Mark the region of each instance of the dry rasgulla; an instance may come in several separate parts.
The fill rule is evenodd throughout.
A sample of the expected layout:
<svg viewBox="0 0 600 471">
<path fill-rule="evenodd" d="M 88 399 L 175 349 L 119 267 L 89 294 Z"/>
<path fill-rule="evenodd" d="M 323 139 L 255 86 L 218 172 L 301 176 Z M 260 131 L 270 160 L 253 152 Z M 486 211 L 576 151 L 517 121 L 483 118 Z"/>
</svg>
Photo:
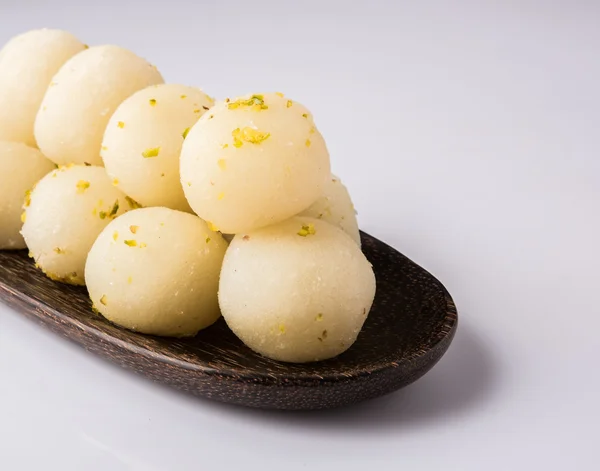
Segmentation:
<svg viewBox="0 0 600 471">
<path fill-rule="evenodd" d="M 132 52 L 117 46 L 108 45 L 92 47 L 76 55 L 66 62 L 52 79 L 41 104 L 35 123 L 35 137 L 39 147 L 46 156 L 58 164 L 88 164 L 103 165 L 100 155 L 102 139 L 108 122 L 118 105 L 133 93 L 150 85 L 163 83 L 162 77 L 156 68 Z"/>
<path fill-rule="evenodd" d="M 227 250 L 220 277 L 219 300 L 222 313 L 229 327 L 247 346 L 267 357 L 286 362 L 307 362 L 327 359 L 340 354 L 350 347 L 356 339 L 370 310 L 375 295 L 375 278 L 371 265 L 353 240 L 340 229 L 324 221 L 303 217 L 294 217 L 281 223 L 244 234 L 237 234 Z"/>
<path fill-rule="evenodd" d="M 196 213 L 224 233 L 237 233 L 249 231 L 284 220 L 306 209 L 320 197 L 330 175 L 329 155 L 324 140 L 305 107 L 279 94 L 255 94 L 219 103 L 203 116 L 190 131 L 183 145 L 181 157 L 181 182 L 189 204 Z"/>
<path fill-rule="evenodd" d="M 86 266 L 86 280 L 89 293 L 95 307 L 107 319 L 126 328 L 148 334 L 179 337 L 193 336 L 200 330 L 214 323 L 220 316 L 217 295 L 219 273 L 227 245 L 220 234 L 209 229 L 206 223 L 195 215 L 160 207 L 133 210 L 110 223 L 97 239 L 90 251 Z"/>
<path fill-rule="evenodd" d="M 117 186 L 144 206 L 163 206 L 173 209 L 191 212 L 180 183 L 179 168 L 180 155 L 183 142 L 190 128 L 213 104 L 213 100 L 199 89 L 178 84 L 165 84 L 147 88 L 137 92 L 122 103 L 117 109 L 111 118 L 104 134 L 102 157 L 107 171 Z"/>
</svg>

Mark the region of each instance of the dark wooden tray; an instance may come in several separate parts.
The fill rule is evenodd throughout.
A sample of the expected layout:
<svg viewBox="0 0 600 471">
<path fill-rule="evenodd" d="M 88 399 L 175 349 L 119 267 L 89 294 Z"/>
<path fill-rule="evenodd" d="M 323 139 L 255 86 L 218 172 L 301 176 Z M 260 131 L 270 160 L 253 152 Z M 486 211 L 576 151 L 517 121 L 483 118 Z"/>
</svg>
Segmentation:
<svg viewBox="0 0 600 471">
<path fill-rule="evenodd" d="M 377 292 L 372 310 L 356 343 L 345 353 L 334 359 L 311 364 L 288 364 L 263 358 L 246 347 L 230 332 L 222 319 L 192 339 L 176 340 L 141 335 L 119 328 L 93 312 L 85 288 L 68 286 L 49 280 L 35 268 L 25 251 L 14 252 L 0 251 L 0 300 L 17 310 L 90 351 L 157 382 L 203 397 L 253 407 L 283 409 L 320 409 L 346 405 L 392 392 L 411 383 L 426 373 L 444 354 L 451 342 L 457 328 L 457 312 L 452 299 L 441 283 L 430 274 L 391 247 L 367 234 L 362 233 L 363 251 L 373 265 L 377 281 Z"/>
</svg>

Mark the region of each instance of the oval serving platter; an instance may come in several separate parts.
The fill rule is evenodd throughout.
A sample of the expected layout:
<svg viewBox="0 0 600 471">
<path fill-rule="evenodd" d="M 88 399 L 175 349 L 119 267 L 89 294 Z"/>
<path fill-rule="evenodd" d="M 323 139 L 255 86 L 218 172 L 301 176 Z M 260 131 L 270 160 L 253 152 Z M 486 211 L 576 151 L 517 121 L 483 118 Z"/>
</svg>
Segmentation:
<svg viewBox="0 0 600 471">
<path fill-rule="evenodd" d="M 50 280 L 35 268 L 25 251 L 0 251 L 0 300 L 20 312 L 88 350 L 152 380 L 201 397 L 252 407 L 296 410 L 322 409 L 347 405 L 388 393 L 414 382 L 432 368 L 449 347 L 457 327 L 457 312 L 452 299 L 442 284 L 425 270 L 391 247 L 366 233 L 361 233 L 364 253 L 373 265 L 377 281 L 377 293 L 369 316 L 355 344 L 347 351 L 334 359 L 308 364 L 291 364 L 270 360 L 251 351 L 229 331 L 223 319 L 191 339 L 168 339 L 142 335 L 119 328 L 93 312 L 85 288 L 65 285 Z"/>
</svg>

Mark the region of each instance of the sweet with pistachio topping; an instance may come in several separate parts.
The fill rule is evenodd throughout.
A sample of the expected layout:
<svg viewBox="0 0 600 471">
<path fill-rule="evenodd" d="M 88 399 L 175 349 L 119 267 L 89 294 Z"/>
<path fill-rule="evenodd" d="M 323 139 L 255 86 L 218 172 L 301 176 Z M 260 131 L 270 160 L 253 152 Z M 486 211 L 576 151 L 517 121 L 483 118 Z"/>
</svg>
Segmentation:
<svg viewBox="0 0 600 471">
<path fill-rule="evenodd" d="M 213 104 L 213 100 L 198 88 L 175 84 L 163 84 L 138 91 L 121 103 L 112 116 L 104 134 L 103 143 L 107 148 L 102 155 L 107 171 L 113 178 L 117 178 L 119 188 L 144 206 L 161 206 L 183 211 L 192 212 L 183 192 L 179 176 L 179 158 L 182 146 L 198 120 Z M 148 105 L 151 100 L 155 100 L 157 104 L 150 109 Z M 126 123 L 125 129 L 119 128 L 118 122 Z"/>
<path fill-rule="evenodd" d="M 9 249 L 23 249 L 26 245 L 20 232 L 23 224 L 27 219 L 27 213 L 21 210 L 30 210 L 32 189 L 38 180 L 56 167 L 40 151 L 20 143 L 0 141 L 0 250 Z"/>
<path fill-rule="evenodd" d="M 330 173 L 329 155 L 323 137 L 316 131 L 310 135 L 314 122 L 301 116 L 309 111 L 295 100 L 291 109 L 287 107 L 288 100 L 275 93 L 255 93 L 217 103 L 211 109 L 210 116 L 201 118 L 190 131 L 183 143 L 180 160 L 181 184 L 187 200 L 194 212 L 204 219 L 212 221 L 226 233 L 237 233 L 276 223 L 303 211 L 319 198 Z M 224 142 L 230 144 L 225 152 Z M 253 110 L 258 105 L 262 106 L 260 110 Z"/>
<path fill-rule="evenodd" d="M 131 211 L 112 221 L 97 238 L 89 252 L 85 269 L 85 277 L 91 300 L 103 316 L 120 326 L 148 334 L 179 337 L 191 336 L 215 322 L 220 316 L 217 296 L 219 273 L 227 244 L 219 233 L 211 231 L 206 223 L 196 216 L 167 208 L 153 207 Z M 143 227 L 143 240 L 128 239 L 121 243 L 114 244 L 113 233 L 141 232 Z M 197 247 L 200 240 L 203 248 Z"/>
<path fill-rule="evenodd" d="M 110 222 L 126 210 L 118 203 L 126 197 L 112 182 L 103 168 L 96 166 L 75 165 L 66 167 L 55 174 L 51 173 L 41 179 L 31 193 L 27 217 L 22 229 L 23 236 L 40 269 L 47 274 L 52 274 L 53 279 L 71 284 L 84 284 L 83 274 L 87 253 L 98 235 Z M 78 192 L 74 198 L 75 187 Z M 47 218 L 50 213 L 53 218 Z"/>
<path fill-rule="evenodd" d="M 226 254 L 220 274 L 219 300 L 222 314 L 228 326 L 248 347 L 265 356 L 279 361 L 296 362 L 309 362 L 323 360 L 339 355 L 353 344 L 366 318 L 365 313 L 369 311 L 375 295 L 375 278 L 370 264 L 357 245 L 340 229 L 324 221 L 301 217 L 293 217 L 285 221 L 234 237 Z"/>
<path fill-rule="evenodd" d="M 41 105 L 46 106 L 46 110 L 37 114 L 34 128 L 36 141 L 41 151 L 57 164 L 77 163 L 82 165 L 84 161 L 94 165 L 102 165 L 103 161 L 99 151 L 106 152 L 107 148 L 103 148 L 102 139 L 111 118 L 120 103 L 137 91 L 151 85 L 163 82 L 162 76 L 156 69 L 149 67 L 149 63 L 132 52 L 117 46 L 108 45 L 91 47 L 73 56 L 62 66 L 53 79 L 60 85 L 47 89 Z M 129 134 L 118 127 L 116 121 L 110 127 L 124 134 Z M 124 123 L 130 124 L 127 119 L 118 119 Z"/>
</svg>

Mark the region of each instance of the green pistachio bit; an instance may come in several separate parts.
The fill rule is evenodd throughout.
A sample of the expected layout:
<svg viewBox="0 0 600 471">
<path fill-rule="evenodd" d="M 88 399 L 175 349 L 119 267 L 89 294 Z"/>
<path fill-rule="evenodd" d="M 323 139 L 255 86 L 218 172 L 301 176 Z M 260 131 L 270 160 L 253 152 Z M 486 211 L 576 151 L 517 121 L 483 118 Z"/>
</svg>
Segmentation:
<svg viewBox="0 0 600 471">
<path fill-rule="evenodd" d="M 109 215 L 110 217 L 114 217 L 117 213 L 119 208 L 119 202 L 120 201 L 116 200 L 112 207 L 110 212 Z"/>
<path fill-rule="evenodd" d="M 306 225 L 302 225 L 301 229 L 297 234 L 303 237 L 307 237 L 307 236 L 316 234 L 316 231 L 313 224 L 308 224 Z"/>
<path fill-rule="evenodd" d="M 264 95 L 260 94 L 256 94 L 251 96 L 251 98 L 246 100 L 240 99 L 233 102 L 228 102 L 228 109 L 232 109 L 230 110 L 246 107 L 248 107 L 256 111 L 268 109 L 268 106 L 264 102 Z"/>
<path fill-rule="evenodd" d="M 244 127 L 243 129 L 237 128 L 231 132 L 234 140 L 233 145 L 238 148 L 242 146 L 244 142 L 255 144 L 259 144 L 266 140 L 270 137 L 270 133 L 262 132 L 256 129 L 249 127 Z"/>
<path fill-rule="evenodd" d="M 151 158 L 156 157 L 159 155 L 161 147 L 157 147 L 155 148 L 149 148 L 142 152 L 142 156 L 145 158 Z"/>
<path fill-rule="evenodd" d="M 126 201 L 131 209 L 137 209 L 142 208 L 142 205 L 141 205 L 130 197 L 129 196 L 125 196 Z"/>
<path fill-rule="evenodd" d="M 77 189 L 77 193 L 82 194 L 87 189 L 90 187 L 90 183 L 89 181 L 81 180 L 77 183 L 76 187 Z"/>
</svg>

